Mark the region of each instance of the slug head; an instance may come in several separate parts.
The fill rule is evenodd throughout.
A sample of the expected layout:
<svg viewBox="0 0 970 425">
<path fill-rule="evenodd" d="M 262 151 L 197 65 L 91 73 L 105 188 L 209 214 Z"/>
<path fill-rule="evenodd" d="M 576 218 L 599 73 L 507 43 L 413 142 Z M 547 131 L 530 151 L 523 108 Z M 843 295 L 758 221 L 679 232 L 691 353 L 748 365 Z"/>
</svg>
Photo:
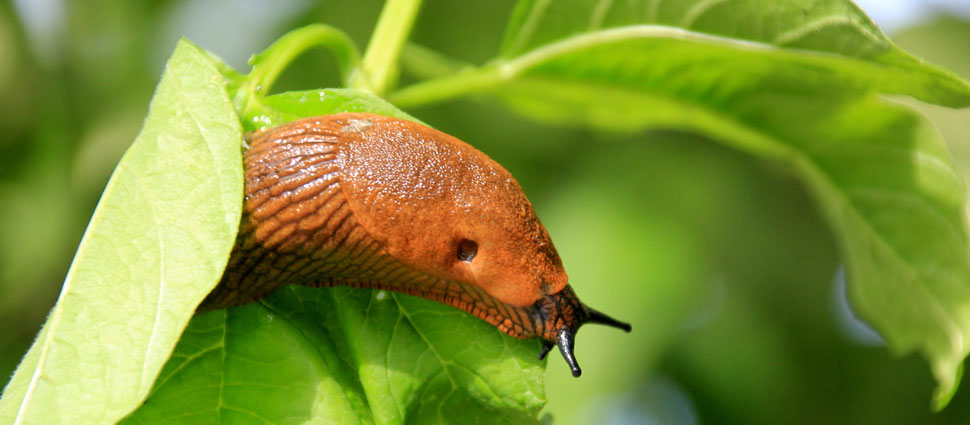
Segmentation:
<svg viewBox="0 0 970 425">
<path fill-rule="evenodd" d="M 570 368 L 573 376 L 577 377 L 581 375 L 581 370 L 575 358 L 574 351 L 574 337 L 581 326 L 587 323 L 597 323 L 621 329 L 627 332 L 631 332 L 631 325 L 617 320 L 585 305 L 576 296 L 571 287 L 567 286 L 564 290 L 552 295 L 547 296 L 540 300 L 532 307 L 531 316 L 537 336 L 543 340 L 543 347 L 538 357 L 541 361 L 555 345 L 557 347 Z"/>
</svg>

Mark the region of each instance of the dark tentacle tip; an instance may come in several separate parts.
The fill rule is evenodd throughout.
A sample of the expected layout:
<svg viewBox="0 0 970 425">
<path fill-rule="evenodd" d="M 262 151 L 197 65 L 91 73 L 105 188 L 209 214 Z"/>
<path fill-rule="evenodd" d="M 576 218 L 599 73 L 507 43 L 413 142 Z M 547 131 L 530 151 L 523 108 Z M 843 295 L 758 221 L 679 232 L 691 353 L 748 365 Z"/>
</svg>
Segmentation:
<svg viewBox="0 0 970 425">
<path fill-rule="evenodd" d="M 543 346 L 539 353 L 538 358 L 539 360 L 543 360 L 554 346 L 556 345 L 552 343 L 547 341 L 543 341 Z"/>
<path fill-rule="evenodd" d="M 632 331 L 632 326 L 628 323 L 622 322 L 594 309 L 587 307 L 588 313 L 588 317 L 585 323 L 596 323 L 620 329 L 628 333 Z"/>
<path fill-rule="evenodd" d="M 582 373 L 582 371 L 577 365 L 575 366 L 571 366 L 571 373 L 573 377 L 580 377 Z"/>
<path fill-rule="evenodd" d="M 574 348 L 574 335 L 569 329 L 564 329 L 558 333 L 557 343 L 558 347 L 563 357 L 569 366 L 572 374 L 575 377 L 579 377 L 582 372 L 574 356 L 573 350 Z"/>
<path fill-rule="evenodd" d="M 537 335 L 543 342 L 538 358 L 542 360 L 546 357 L 554 345 L 558 346 L 559 350 L 570 369 L 573 377 L 579 377 L 582 373 L 574 354 L 575 335 L 579 328 L 588 323 L 596 323 L 620 329 L 626 332 L 631 332 L 632 326 L 628 323 L 617 320 L 597 310 L 588 307 L 577 298 L 571 288 L 568 287 L 553 295 L 547 295 L 535 303 L 533 307 L 532 315 Z"/>
</svg>

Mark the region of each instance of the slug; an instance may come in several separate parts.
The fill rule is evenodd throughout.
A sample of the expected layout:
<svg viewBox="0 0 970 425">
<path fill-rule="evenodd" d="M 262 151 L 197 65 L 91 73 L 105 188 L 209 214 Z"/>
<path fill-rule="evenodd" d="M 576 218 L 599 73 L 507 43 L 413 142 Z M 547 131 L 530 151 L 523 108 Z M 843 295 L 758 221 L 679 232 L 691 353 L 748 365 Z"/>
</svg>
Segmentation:
<svg viewBox="0 0 970 425">
<path fill-rule="evenodd" d="M 339 285 L 390 290 L 431 299 L 463 310 L 484 320 L 512 337 L 542 339 L 541 360 L 556 345 L 575 376 L 582 374 L 573 353 L 575 332 L 585 323 L 599 323 L 630 331 L 632 327 L 584 305 L 570 288 L 562 262 L 550 238 L 516 180 L 505 169 L 478 150 L 456 138 L 414 122 L 366 113 L 344 113 L 298 120 L 279 127 L 248 134 L 249 148 L 245 153 L 245 202 L 239 234 L 220 284 L 203 301 L 200 312 L 253 302 L 287 284 L 323 287 Z"/>
</svg>

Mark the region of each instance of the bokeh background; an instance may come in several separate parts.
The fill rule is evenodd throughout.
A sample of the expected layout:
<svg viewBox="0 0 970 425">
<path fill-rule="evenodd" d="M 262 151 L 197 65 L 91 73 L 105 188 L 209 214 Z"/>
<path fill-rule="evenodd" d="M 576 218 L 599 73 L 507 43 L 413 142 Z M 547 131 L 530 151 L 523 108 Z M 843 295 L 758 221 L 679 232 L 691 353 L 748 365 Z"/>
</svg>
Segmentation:
<svg viewBox="0 0 970 425">
<path fill-rule="evenodd" d="M 943 413 L 931 414 L 928 404 L 934 384 L 925 361 L 916 355 L 892 357 L 877 334 L 853 317 L 844 296 L 844 275 L 834 240 L 801 184 L 788 169 L 747 156 L 694 135 L 670 132 L 607 134 L 544 126 L 475 99 L 407 111 L 479 148 L 510 170 L 525 188 L 561 252 L 573 285 L 587 303 L 635 324 L 629 336 L 604 328 L 585 328 L 578 338 L 577 353 L 587 373 L 574 380 L 558 357 L 549 362 L 547 414 L 558 424 L 813 424 L 817 423 L 962 424 L 970 422 L 970 384 L 965 383 Z M 132 0 L 1 0 L 0 5 L 0 385 L 4 385 L 52 307 L 82 232 L 115 163 L 137 134 L 164 62 L 178 37 L 184 35 L 243 71 L 247 58 L 288 30 L 310 23 L 325 22 L 345 30 L 363 48 L 381 7 L 381 1 Z M 900 46 L 970 79 L 970 1 L 868 1 L 858 2 Z M 426 0 L 411 40 L 466 61 L 480 64 L 496 54 L 513 1 Z M 920 110 L 940 128 L 962 170 L 970 173 L 970 110 L 954 111 L 895 98 Z M 300 58 L 283 76 L 275 91 L 338 86 L 335 63 L 321 51 Z"/>
</svg>

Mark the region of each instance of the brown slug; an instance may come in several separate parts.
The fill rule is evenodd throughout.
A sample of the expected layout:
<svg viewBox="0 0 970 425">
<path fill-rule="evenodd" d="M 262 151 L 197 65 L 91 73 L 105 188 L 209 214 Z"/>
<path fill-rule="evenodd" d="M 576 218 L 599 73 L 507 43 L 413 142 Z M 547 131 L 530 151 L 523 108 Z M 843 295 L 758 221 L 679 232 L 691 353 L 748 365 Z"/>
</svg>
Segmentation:
<svg viewBox="0 0 970 425">
<path fill-rule="evenodd" d="M 543 339 L 540 360 L 556 344 L 576 377 L 582 373 L 573 355 L 574 335 L 585 322 L 599 323 L 630 331 L 631 327 L 584 305 L 572 291 L 556 249 L 517 182 L 505 169 L 478 150 L 456 138 L 414 122 L 365 113 L 344 113 L 304 119 L 248 135 L 250 147 L 245 154 L 245 205 L 239 234 L 222 280 L 201 305 L 200 311 L 223 308 L 255 301 L 288 283 L 317 287 L 340 285 L 391 290 L 422 297 L 462 309 L 514 337 Z"/>
</svg>

